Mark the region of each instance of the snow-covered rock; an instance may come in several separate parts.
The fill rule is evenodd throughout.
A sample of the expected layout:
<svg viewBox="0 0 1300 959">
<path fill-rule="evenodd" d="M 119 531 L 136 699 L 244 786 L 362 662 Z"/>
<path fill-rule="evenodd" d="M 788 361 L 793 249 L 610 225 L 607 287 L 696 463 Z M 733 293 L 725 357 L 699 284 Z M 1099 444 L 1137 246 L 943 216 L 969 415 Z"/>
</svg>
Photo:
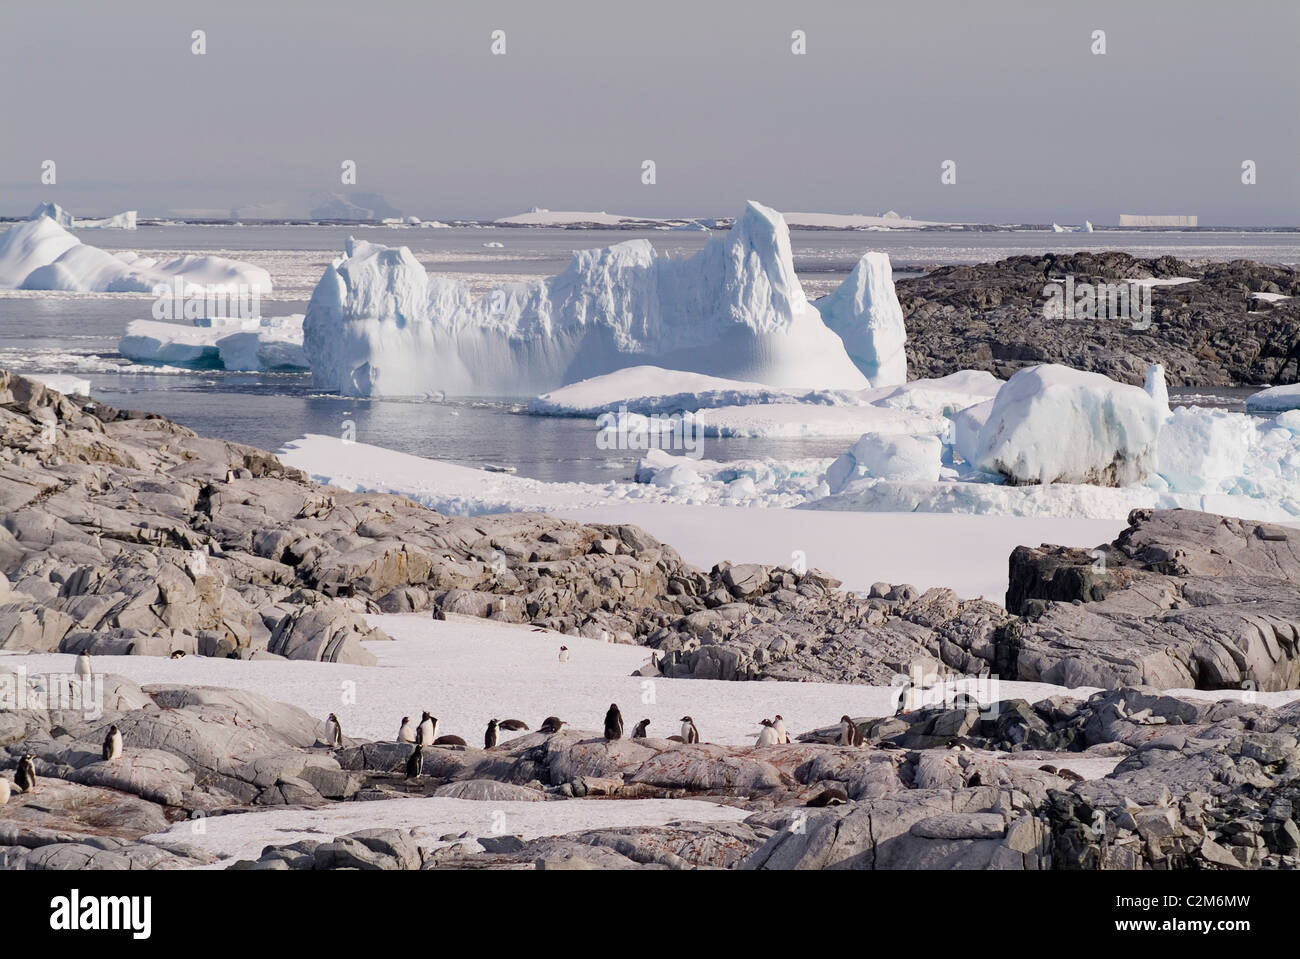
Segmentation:
<svg viewBox="0 0 1300 959">
<path fill-rule="evenodd" d="M 149 320 L 132 320 L 119 344 L 119 353 L 136 362 L 253 372 L 306 370 L 307 364 L 303 348 L 302 314 L 287 316 L 193 326 Z"/>
<path fill-rule="evenodd" d="M 0 236 L 0 288 L 81 292 L 153 292 L 160 287 L 171 287 L 178 278 L 185 286 L 206 287 L 231 286 L 262 294 L 272 290 L 271 275 L 264 269 L 250 264 L 221 257 L 185 255 L 160 261 L 128 251 L 113 253 L 82 243 L 53 219 L 41 216 L 16 224 Z"/>
<path fill-rule="evenodd" d="M 937 482 L 940 476 L 943 445 L 939 438 L 931 435 L 894 435 L 864 434 L 852 448 L 833 462 L 826 474 L 826 482 L 832 494 L 841 493 L 850 483 L 864 478 L 906 481 Z"/>
<path fill-rule="evenodd" d="M 137 211 L 126 211 L 106 218 L 96 219 L 81 219 L 75 217 L 56 203 L 46 202 L 37 206 L 28 219 L 33 220 L 43 217 L 47 217 L 66 229 L 114 229 L 135 230 L 137 226 Z"/>
<path fill-rule="evenodd" d="M 1052 364 L 1025 368 L 1017 372 L 998 392 L 988 418 L 978 437 L 975 466 L 1001 474 L 1014 483 L 1083 483 L 1110 486 L 1125 486 L 1145 481 L 1155 468 L 1155 445 L 1166 413 L 1144 389 L 1112 381 L 1103 375 Z"/>
<path fill-rule="evenodd" d="M 850 357 L 873 387 L 898 385 L 906 382 L 907 370 L 905 350 L 906 334 L 903 315 L 892 279 L 892 267 L 887 253 L 873 251 L 864 254 L 846 281 L 833 292 L 815 303 L 826 325 L 840 336 Z"/>
<path fill-rule="evenodd" d="M 1260 391 L 1247 398 L 1246 407 L 1249 412 L 1263 413 L 1278 412 L 1296 409 L 1300 409 L 1300 383 L 1277 386 Z"/>
<path fill-rule="evenodd" d="M 578 252 L 563 274 L 536 282 L 506 284 L 477 298 L 460 282 L 428 275 L 409 250 L 349 240 L 345 255 L 327 268 L 312 297 L 305 324 L 305 345 L 316 386 L 354 396 L 416 396 L 439 392 L 456 395 L 531 395 L 628 366 L 646 363 L 784 388 L 863 389 L 869 384 L 805 296 L 794 270 L 788 231 L 779 213 L 752 202 L 728 235 L 711 237 L 699 254 L 687 259 L 660 258 L 646 240 L 634 240 L 604 249 Z"/>
</svg>

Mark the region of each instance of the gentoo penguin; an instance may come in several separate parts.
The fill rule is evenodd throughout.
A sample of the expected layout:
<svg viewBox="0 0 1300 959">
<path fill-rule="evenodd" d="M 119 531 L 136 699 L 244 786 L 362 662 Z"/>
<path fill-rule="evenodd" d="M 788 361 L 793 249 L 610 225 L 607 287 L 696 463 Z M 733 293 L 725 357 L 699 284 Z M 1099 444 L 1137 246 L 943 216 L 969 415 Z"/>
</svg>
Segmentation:
<svg viewBox="0 0 1300 959">
<path fill-rule="evenodd" d="M 607 740 L 617 740 L 621 738 L 623 733 L 623 720 L 620 712 L 616 704 L 611 704 L 605 718 L 604 729 L 604 738 Z"/>
<path fill-rule="evenodd" d="M 947 745 L 947 749 L 951 751 L 967 752 L 972 750 L 968 741 L 963 738 L 953 738 L 948 741 Z"/>
<path fill-rule="evenodd" d="M 528 731 L 529 727 L 526 722 L 516 719 L 508 719 L 499 722 L 498 729 L 511 731 L 522 730 Z"/>
<path fill-rule="evenodd" d="M 1066 768 L 1061 768 L 1058 773 L 1061 778 L 1074 782 L 1081 782 L 1085 781 L 1085 777 L 1070 769 Z"/>
<path fill-rule="evenodd" d="M 444 735 L 434 740 L 433 745 L 444 746 L 450 746 L 467 747 L 466 741 L 461 737 L 454 735 Z"/>
<path fill-rule="evenodd" d="M 863 739 L 862 732 L 848 715 L 841 716 L 840 726 L 841 730 L 840 735 L 840 744 L 848 746 L 858 746 L 862 745 Z"/>
<path fill-rule="evenodd" d="M 558 658 L 561 663 L 569 662 L 570 658 L 570 653 L 567 646 L 561 645 Z"/>
<path fill-rule="evenodd" d="M 185 651 L 177 649 L 172 651 L 169 658 L 175 660 L 180 659 L 185 657 L 186 655 Z"/>
<path fill-rule="evenodd" d="M 847 792 L 843 786 L 836 784 L 827 787 L 807 802 L 806 806 L 814 808 L 821 808 L 846 804 L 848 800 Z"/>
<path fill-rule="evenodd" d="M 632 734 L 632 738 L 647 738 L 648 732 L 649 719 L 643 719 L 636 725 Z"/>
<path fill-rule="evenodd" d="M 423 748 L 422 744 L 417 743 L 406 764 L 406 774 L 405 778 L 409 780 L 421 778 L 423 768 Z"/>
<path fill-rule="evenodd" d="M 549 716 L 543 722 L 539 728 L 539 732 L 550 734 L 558 733 L 565 722 L 557 717 L 553 716 Z"/>
<path fill-rule="evenodd" d="M 93 674 L 90 656 L 84 651 L 77 656 L 75 667 L 75 673 L 80 678 L 90 678 Z"/>
<path fill-rule="evenodd" d="M 770 746 L 778 743 L 779 739 L 773 721 L 765 718 L 759 723 L 763 727 L 757 737 L 756 746 Z"/>
<path fill-rule="evenodd" d="M 325 743 L 331 747 L 343 747 L 343 735 L 341 731 L 341 726 L 337 717 L 334 713 L 330 713 L 326 722 L 325 735 Z"/>
<path fill-rule="evenodd" d="M 424 711 L 422 715 L 422 720 L 418 728 L 417 742 L 423 745 L 429 745 L 433 743 L 436 735 L 437 720 L 428 712 Z"/>
<path fill-rule="evenodd" d="M 7 804 L 10 797 L 11 787 L 8 779 L 0 775 L 0 806 Z"/>
<path fill-rule="evenodd" d="M 21 758 L 15 774 L 14 783 L 23 793 L 34 792 L 36 785 L 36 775 L 34 767 L 34 754 L 26 753 Z"/>
<path fill-rule="evenodd" d="M 403 716 L 396 741 L 399 743 L 414 743 L 416 740 L 416 731 L 408 716 Z"/>
<path fill-rule="evenodd" d="M 498 731 L 499 721 L 494 718 L 489 721 L 485 735 L 485 749 L 490 749 L 494 747 L 498 744 Z"/>
<path fill-rule="evenodd" d="M 777 736 L 777 744 L 789 744 L 790 740 L 784 722 L 783 717 L 778 713 L 774 718 L 772 724 Z"/>
<path fill-rule="evenodd" d="M 106 761 L 115 760 L 121 757 L 123 752 L 123 741 L 121 733 L 116 725 L 111 725 L 110 729 L 103 743 L 102 758 Z"/>
<path fill-rule="evenodd" d="M 700 741 L 698 731 L 691 717 L 688 715 L 681 718 L 681 735 L 683 743 L 697 743 Z"/>
</svg>

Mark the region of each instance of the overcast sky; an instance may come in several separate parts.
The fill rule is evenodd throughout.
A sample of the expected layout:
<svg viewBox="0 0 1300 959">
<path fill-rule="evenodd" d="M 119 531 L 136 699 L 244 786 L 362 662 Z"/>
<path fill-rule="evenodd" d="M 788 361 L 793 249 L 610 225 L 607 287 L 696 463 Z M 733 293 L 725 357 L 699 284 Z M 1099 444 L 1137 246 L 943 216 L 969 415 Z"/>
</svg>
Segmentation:
<svg viewBox="0 0 1300 959">
<path fill-rule="evenodd" d="M 135 208 L 145 215 L 280 202 L 305 213 L 311 192 L 378 191 L 402 211 L 425 217 L 490 217 L 536 206 L 650 215 L 735 213 L 748 197 L 787 211 L 898 212 L 931 220 L 1116 223 L 1119 212 L 1198 214 L 1201 224 L 1300 225 L 1300 4 L 1294 0 L 1093 0 L 1086 4 L 1017 0 L 785 0 L 430 2 L 303 0 L 127 0 L 43 3 L 2 0 L 0 15 L 0 214 L 17 215 L 50 198 L 83 215 Z M 356 187 L 340 184 L 341 161 L 357 162 Z M 41 163 L 56 161 L 57 184 L 41 185 Z M 491 33 L 505 31 L 506 55 L 491 55 Z M 206 31 L 206 55 L 190 52 L 195 29 Z M 806 32 L 806 55 L 791 53 L 794 30 Z M 940 183 L 944 160 L 956 163 L 956 184 Z M 1241 184 L 1245 160 L 1256 162 L 1257 184 Z M 1106 55 L 1093 54 L 1093 30 L 1105 30 Z M 656 184 L 641 183 L 645 159 L 656 164 Z"/>
</svg>

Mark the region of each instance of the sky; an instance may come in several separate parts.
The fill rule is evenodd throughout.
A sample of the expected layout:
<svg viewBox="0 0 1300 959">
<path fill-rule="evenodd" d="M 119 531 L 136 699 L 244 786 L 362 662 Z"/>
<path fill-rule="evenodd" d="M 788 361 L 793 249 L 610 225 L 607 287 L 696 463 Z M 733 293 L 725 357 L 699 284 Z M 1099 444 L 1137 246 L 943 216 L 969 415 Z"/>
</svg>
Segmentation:
<svg viewBox="0 0 1300 959">
<path fill-rule="evenodd" d="M 144 216 L 255 207 L 305 215 L 316 193 L 375 191 L 404 213 L 427 218 L 487 218 L 537 207 L 644 215 L 730 215 L 752 198 L 786 211 L 879 213 L 891 209 L 919 219 L 996 222 L 1116 223 L 1120 213 L 1196 214 L 1202 225 L 1300 226 L 1300 4 L 1292 0 L 1092 0 L 1087 5 L 1036 0 L 784 0 L 552 0 L 444 2 L 440 0 L 209 0 L 63 0 L 53 3 L 0 3 L 0 215 L 20 216 L 50 199 L 85 217 L 136 208 Z M 341 183 L 342 163 L 356 163 L 356 184 Z M 193 31 L 204 30 L 205 54 L 193 53 Z M 493 54 L 493 31 L 504 31 L 505 54 Z M 46 160 L 55 161 L 55 183 L 41 183 Z M 1254 162 L 1255 184 L 1242 183 L 1245 162 Z M 654 183 L 643 182 L 645 161 L 654 161 Z"/>
</svg>

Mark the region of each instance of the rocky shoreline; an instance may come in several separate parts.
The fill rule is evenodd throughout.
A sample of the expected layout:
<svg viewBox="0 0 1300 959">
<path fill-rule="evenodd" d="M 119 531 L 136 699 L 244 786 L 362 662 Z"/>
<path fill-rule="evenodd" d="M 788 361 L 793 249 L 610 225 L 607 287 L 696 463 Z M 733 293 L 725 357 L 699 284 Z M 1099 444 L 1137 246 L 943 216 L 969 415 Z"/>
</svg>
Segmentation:
<svg viewBox="0 0 1300 959">
<path fill-rule="evenodd" d="M 1273 385 L 1300 381 L 1300 271 L 1246 260 L 1199 264 L 1168 257 L 1144 259 L 1117 252 L 1017 256 L 987 264 L 940 267 L 920 277 L 899 279 L 895 285 L 907 326 L 907 360 L 910 377 L 939 377 L 966 369 L 985 370 L 1005 379 L 1025 366 L 1050 362 L 1103 374 L 1118 381 L 1141 385 L 1148 363 L 1162 363 L 1170 386 L 1228 387 Z M 1150 328 L 1135 331 L 1127 318 L 1049 319 L 1044 314 L 1044 284 L 1068 275 L 1078 283 L 1115 283 L 1129 280 L 1191 278 L 1193 283 L 1152 287 Z M 1258 298 L 1256 292 L 1289 299 Z"/>
<path fill-rule="evenodd" d="M 413 746 L 395 742 L 322 742 L 322 719 L 252 692 L 103 677 L 103 712 L 92 717 L 57 700 L 0 710 L 0 772 L 7 782 L 28 755 L 39 785 L 0 804 L 0 868 L 187 868 L 216 861 L 171 826 L 272 809 L 317 810 L 430 796 L 495 803 L 700 798 L 737 808 L 741 821 L 588 829 L 551 837 L 423 835 L 409 827 L 354 830 L 326 839 L 268 845 L 260 856 L 233 864 L 246 869 L 584 868 L 1295 868 L 1300 866 L 1300 701 L 1277 709 L 1255 702 L 1255 692 L 1300 687 L 1300 555 L 1287 528 L 1183 511 L 1135 511 L 1119 539 L 1095 551 L 1023 546 L 1011 555 L 1007 605 L 883 582 L 859 596 L 820 573 L 724 562 L 705 573 L 635 526 L 580 524 L 537 514 L 447 518 L 397 496 L 351 493 L 315 484 L 261 450 L 204 438 L 158 417 L 122 412 L 0 372 L 0 650 L 374 663 L 362 641 L 387 639 L 363 614 L 398 611 L 442 618 L 468 615 L 654 648 L 664 677 L 898 684 L 900 674 L 987 676 L 1102 689 L 1090 697 L 905 703 L 897 716 L 853 718 L 863 746 L 840 745 L 840 726 L 795 731 L 791 744 L 740 747 L 659 739 L 604 739 L 595 725 L 603 704 L 554 733 L 524 732 L 486 750 L 457 745 L 427 747 L 419 778 L 404 775 Z M 0 657 L 0 689 L 35 683 L 50 697 L 47 677 L 19 675 L 22 657 Z M 1239 701 L 1176 697 L 1159 689 L 1245 690 Z M 99 747 L 111 725 L 122 733 L 126 754 L 106 761 Z"/>
</svg>

